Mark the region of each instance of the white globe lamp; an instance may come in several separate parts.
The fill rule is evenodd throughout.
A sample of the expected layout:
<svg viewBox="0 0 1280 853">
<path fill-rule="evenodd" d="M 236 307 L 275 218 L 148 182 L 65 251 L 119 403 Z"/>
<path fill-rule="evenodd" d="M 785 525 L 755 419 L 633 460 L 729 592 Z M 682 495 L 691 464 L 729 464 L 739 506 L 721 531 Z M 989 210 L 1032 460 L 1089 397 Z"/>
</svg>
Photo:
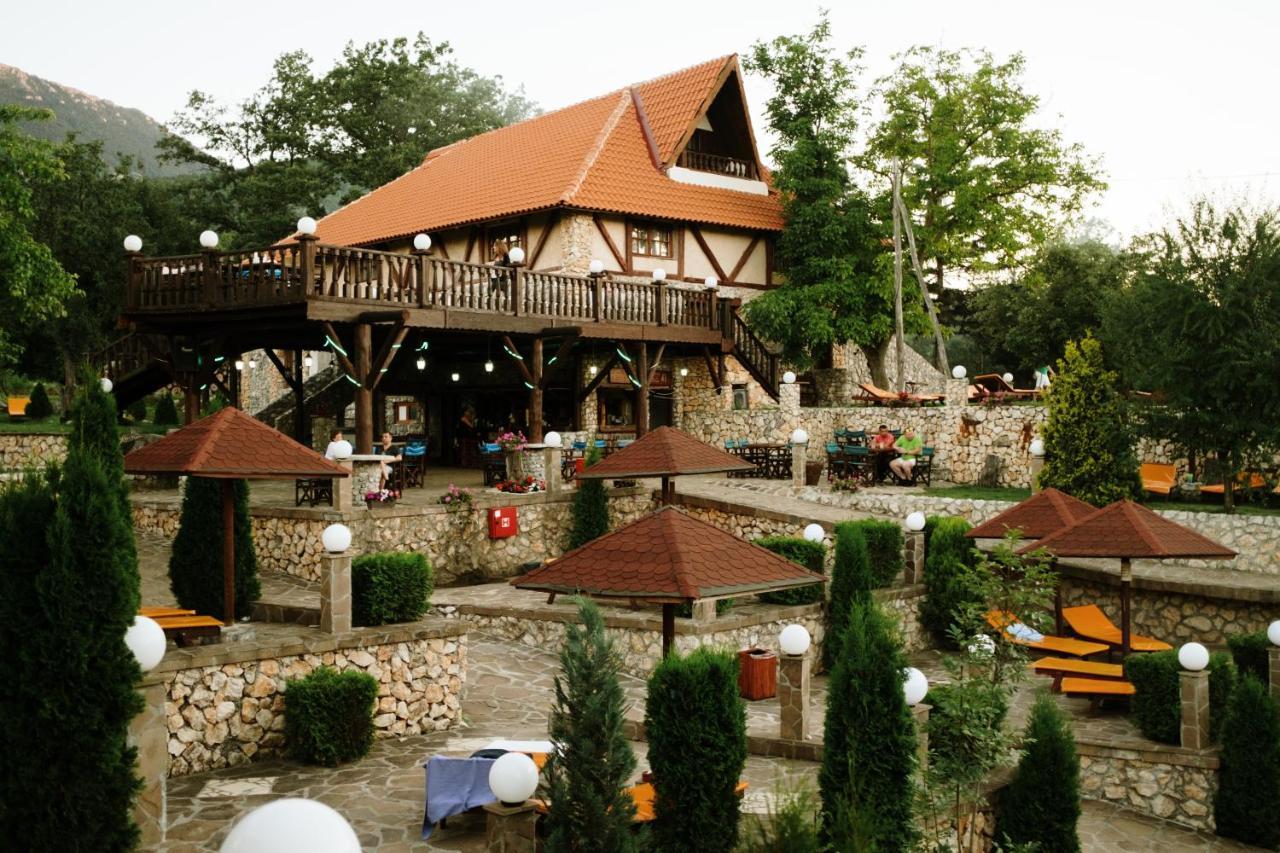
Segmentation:
<svg viewBox="0 0 1280 853">
<path fill-rule="evenodd" d="M 523 803 L 531 797 L 537 788 L 538 780 L 538 768 L 531 758 L 523 753 L 509 752 L 496 759 L 489 772 L 489 783 L 491 790 L 501 803 L 518 804 Z"/>
<path fill-rule="evenodd" d="M 413 239 L 413 246 L 415 250 L 422 252 L 429 250 L 432 244 L 431 238 L 426 233 L 418 233 Z"/>
<path fill-rule="evenodd" d="M 1014 380 L 1014 375 L 1010 372 L 1005 372 L 1002 377 L 1005 383 L 1012 384 Z"/>
<path fill-rule="evenodd" d="M 345 460 L 350 458 L 353 453 L 353 447 L 349 441 L 343 440 L 335 443 L 333 450 L 335 458 L 339 460 Z"/>
<path fill-rule="evenodd" d="M 346 525 L 339 523 L 328 525 L 322 532 L 322 545 L 328 553 L 343 553 L 350 547 L 352 539 L 351 531 Z"/>
<path fill-rule="evenodd" d="M 455 382 L 455 383 L 460 381 L 460 373 L 454 371 L 451 375 L 451 381 Z"/>
<path fill-rule="evenodd" d="M 525 259 L 525 252 L 521 247 L 517 246 L 510 249 L 508 253 L 508 257 L 512 264 L 518 265 L 523 263 Z"/>
<path fill-rule="evenodd" d="M 219 849 L 221 853 L 275 853 L 292 850 L 314 853 L 360 853 L 361 847 L 355 832 L 343 816 L 325 804 L 301 798 L 286 798 L 271 802 L 252 811 L 234 825 Z"/>
<path fill-rule="evenodd" d="M 687 377 L 689 372 L 687 367 L 681 367 L 678 374 L 682 377 Z"/>
<path fill-rule="evenodd" d="M 204 230 L 199 236 L 199 244 L 206 249 L 212 249 L 217 247 L 218 243 L 218 235 L 213 230 Z"/>
<path fill-rule="evenodd" d="M 100 381 L 100 387 L 104 393 L 111 393 L 113 387 L 113 383 L 111 379 L 104 376 Z"/>
<path fill-rule="evenodd" d="M 1210 658 L 1208 649 L 1203 645 L 1197 642 L 1190 642 L 1181 646 L 1178 651 L 1178 659 L 1181 666 L 1187 671 L 1196 672 L 1202 671 L 1208 666 Z"/>
<path fill-rule="evenodd" d="M 706 277 L 705 282 L 706 287 L 710 289 L 714 289 L 718 287 L 719 282 L 717 277 L 715 275 Z"/>
<path fill-rule="evenodd" d="M 784 654 L 795 656 L 804 655 L 811 645 L 811 638 L 809 632 L 803 625 L 793 624 L 786 626 L 779 634 L 779 647 Z"/>
<path fill-rule="evenodd" d="M 155 620 L 139 614 L 126 632 L 125 643 L 137 660 L 143 672 L 149 672 L 159 664 L 165 654 L 167 642 L 163 630 Z"/>
<path fill-rule="evenodd" d="M 809 439 L 807 431 L 802 428 L 797 428 L 791 433 L 790 440 L 793 445 L 806 445 Z"/>
<path fill-rule="evenodd" d="M 804 528 L 803 537 L 806 541 L 815 542 L 822 542 L 825 538 L 825 530 L 822 525 L 815 522 L 809 524 Z"/>
<path fill-rule="evenodd" d="M 589 273 L 592 275 L 598 275 L 604 272 L 604 262 L 598 259 L 592 259 L 589 264 Z"/>
<path fill-rule="evenodd" d="M 1277 620 L 1270 623 L 1267 630 L 1267 635 L 1269 640 L 1273 645 L 1280 646 L 1280 620 Z"/>
<path fill-rule="evenodd" d="M 795 373 L 791 371 L 785 371 L 782 377 L 783 384 L 794 384 L 797 378 Z"/>
<path fill-rule="evenodd" d="M 309 216 L 304 216 L 297 221 L 296 227 L 299 234 L 309 236 L 314 235 L 317 228 L 317 221 L 313 218 Z"/>
<path fill-rule="evenodd" d="M 963 379 L 967 376 L 967 369 L 962 365 L 955 365 L 952 370 L 952 374 L 953 378 L 958 380 Z"/>
<path fill-rule="evenodd" d="M 1042 439 L 1036 438 L 1031 441 L 1028 448 L 1030 455 L 1034 457 L 1043 457 L 1045 453 L 1045 446 Z"/>
<path fill-rule="evenodd" d="M 492 373 L 494 370 L 494 362 L 491 360 L 486 360 L 483 365 L 484 372 L 488 373 Z"/>
<path fill-rule="evenodd" d="M 562 437 L 557 431 L 549 431 L 544 436 L 544 444 L 550 447 L 562 447 Z"/>
<path fill-rule="evenodd" d="M 660 267 L 652 270 L 652 279 L 656 282 L 660 282 L 666 279 L 666 270 Z"/>
<path fill-rule="evenodd" d="M 908 705 L 913 707 L 919 704 L 926 697 L 928 690 L 928 681 L 925 675 L 918 668 L 909 667 L 904 670 L 904 696 Z"/>
<path fill-rule="evenodd" d="M 906 527 L 909 531 L 916 532 L 924 530 L 926 523 L 926 519 L 925 514 L 921 511 L 913 511 L 906 516 L 905 523 Z"/>
<path fill-rule="evenodd" d="M 985 634 L 979 634 L 972 639 L 967 648 L 968 652 L 975 657 L 984 658 L 989 658 L 995 653 L 995 642 L 991 637 Z"/>
<path fill-rule="evenodd" d="M 140 252 L 142 248 L 143 243 L 140 237 L 136 235 L 128 235 L 123 242 L 124 249 L 128 252 Z"/>
</svg>

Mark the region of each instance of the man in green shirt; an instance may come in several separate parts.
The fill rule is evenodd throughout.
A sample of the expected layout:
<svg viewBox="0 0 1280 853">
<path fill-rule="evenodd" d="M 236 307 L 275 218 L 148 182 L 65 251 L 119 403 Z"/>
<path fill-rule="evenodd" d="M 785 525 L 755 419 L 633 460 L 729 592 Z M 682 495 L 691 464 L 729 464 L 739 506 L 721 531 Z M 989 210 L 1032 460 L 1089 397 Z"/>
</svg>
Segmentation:
<svg viewBox="0 0 1280 853">
<path fill-rule="evenodd" d="M 906 427 L 894 446 L 900 455 L 890 461 L 889 466 L 893 474 L 898 478 L 899 482 L 910 483 L 912 479 L 912 472 L 922 448 L 922 441 L 911 427 Z"/>
</svg>

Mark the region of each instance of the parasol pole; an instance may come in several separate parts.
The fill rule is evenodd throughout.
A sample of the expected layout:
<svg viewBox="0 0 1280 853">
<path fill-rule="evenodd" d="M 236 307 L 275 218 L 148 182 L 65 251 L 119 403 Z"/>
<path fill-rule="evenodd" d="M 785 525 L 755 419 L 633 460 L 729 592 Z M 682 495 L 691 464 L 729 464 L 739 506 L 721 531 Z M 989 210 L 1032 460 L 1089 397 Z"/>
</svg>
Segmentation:
<svg viewBox="0 0 1280 853">
<path fill-rule="evenodd" d="M 664 659 L 669 655 L 672 650 L 674 639 L 675 604 L 665 603 L 662 606 L 662 654 Z"/>
<path fill-rule="evenodd" d="M 234 514 L 234 481 L 230 479 L 222 479 L 223 546 L 224 580 L 224 623 L 231 626 L 235 621 L 235 547 Z"/>
<path fill-rule="evenodd" d="M 663 475 L 661 479 L 661 505 L 668 505 L 672 503 L 671 485 L 669 476 Z"/>
<path fill-rule="evenodd" d="M 1130 653 L 1131 623 L 1131 595 L 1132 573 L 1131 561 L 1129 557 L 1121 557 L 1120 581 L 1121 607 L 1122 656 L 1126 656 Z"/>
</svg>

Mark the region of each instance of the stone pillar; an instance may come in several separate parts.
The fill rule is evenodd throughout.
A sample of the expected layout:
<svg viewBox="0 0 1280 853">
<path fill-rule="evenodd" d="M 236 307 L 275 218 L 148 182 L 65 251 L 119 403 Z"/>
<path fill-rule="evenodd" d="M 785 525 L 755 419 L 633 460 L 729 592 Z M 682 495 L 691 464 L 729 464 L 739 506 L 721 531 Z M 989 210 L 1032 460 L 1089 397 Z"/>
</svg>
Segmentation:
<svg viewBox="0 0 1280 853">
<path fill-rule="evenodd" d="M 354 504 L 354 462 L 349 458 L 344 460 L 337 460 L 337 464 L 347 469 L 349 476 L 333 478 L 333 507 L 342 511 L 349 510 Z"/>
<path fill-rule="evenodd" d="M 915 725 L 917 737 L 917 748 L 918 770 L 922 774 L 928 770 L 928 723 L 931 706 L 921 703 L 910 708 Z"/>
<path fill-rule="evenodd" d="M 1207 749 L 1210 744 L 1210 705 L 1209 672 L 1205 670 L 1193 672 L 1184 670 L 1180 672 L 1181 718 L 1181 744 L 1184 748 L 1198 750 Z"/>
<path fill-rule="evenodd" d="M 779 384 L 779 404 L 781 412 L 785 416 L 798 417 L 800 413 L 800 387 L 798 382 Z"/>
<path fill-rule="evenodd" d="M 561 446 L 547 446 L 544 451 L 544 460 L 543 465 L 545 472 L 545 480 L 548 494 L 558 494 L 562 488 L 562 456 L 563 450 Z"/>
<path fill-rule="evenodd" d="M 1280 700 L 1280 647 L 1274 645 L 1269 647 L 1269 678 L 1271 695 L 1278 700 Z"/>
<path fill-rule="evenodd" d="M 969 383 L 968 379 L 959 379 L 949 378 L 945 380 L 945 405 L 950 406 L 966 406 L 968 403 L 968 393 Z"/>
<path fill-rule="evenodd" d="M 811 693 L 811 655 L 807 652 L 802 655 L 779 654 L 778 661 L 777 693 L 780 706 L 780 735 L 781 739 L 803 741 L 809 737 L 809 712 Z"/>
<path fill-rule="evenodd" d="M 915 531 L 905 530 L 904 534 L 905 578 L 907 584 L 918 584 L 923 583 L 924 577 L 925 555 L 925 537 L 923 531 Z"/>
<path fill-rule="evenodd" d="M 791 449 L 792 451 L 792 479 L 793 487 L 799 489 L 804 487 L 805 483 L 805 471 L 807 451 L 806 445 L 802 444 L 793 444 Z"/>
<path fill-rule="evenodd" d="M 707 622 L 714 621 L 716 617 L 716 606 L 717 602 L 714 600 L 696 600 L 692 603 L 691 612 L 692 619 L 697 622 Z"/>
<path fill-rule="evenodd" d="M 1040 490 L 1038 478 L 1044 466 L 1044 456 L 1031 456 L 1029 462 L 1030 489 L 1032 494 L 1037 494 Z"/>
<path fill-rule="evenodd" d="M 483 807 L 486 813 L 486 853 L 536 853 L 536 826 L 537 814 L 533 802 L 526 801 L 522 804 L 512 805 L 496 802 L 487 804 Z"/>
<path fill-rule="evenodd" d="M 351 579 L 352 552 L 348 550 L 341 553 L 324 552 L 321 557 L 321 597 L 320 630 L 332 634 L 350 631 L 352 627 L 352 602 Z"/>
<path fill-rule="evenodd" d="M 152 848 L 164 840 L 167 820 L 166 784 L 168 772 L 168 731 L 165 713 L 166 691 L 164 681 L 159 681 L 143 685 L 144 708 L 130 723 L 128 744 L 137 748 L 138 772 L 144 785 L 134 802 L 133 817 L 140 829 L 142 845 Z"/>
</svg>

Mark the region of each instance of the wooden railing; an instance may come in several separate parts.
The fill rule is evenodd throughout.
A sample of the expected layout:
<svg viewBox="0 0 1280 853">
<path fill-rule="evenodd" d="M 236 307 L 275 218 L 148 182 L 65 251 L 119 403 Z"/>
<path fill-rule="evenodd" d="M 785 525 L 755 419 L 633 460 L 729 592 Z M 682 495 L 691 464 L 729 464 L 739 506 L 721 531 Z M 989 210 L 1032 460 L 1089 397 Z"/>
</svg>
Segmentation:
<svg viewBox="0 0 1280 853">
<path fill-rule="evenodd" d="M 676 165 L 699 171 L 711 172 L 751 180 L 759 180 L 759 174 L 754 161 L 723 155 L 686 150 L 678 158 Z"/>
<path fill-rule="evenodd" d="M 154 359 L 141 334 L 130 333 L 113 341 L 100 350 L 90 355 L 89 362 L 100 374 L 117 382 L 121 379 L 149 365 Z"/>
<path fill-rule="evenodd" d="M 734 347 L 733 352 L 738 361 L 748 370 L 762 387 L 772 396 L 777 397 L 780 379 L 779 368 L 779 357 L 750 328 L 740 314 L 734 310 L 727 319 Z"/>
</svg>

